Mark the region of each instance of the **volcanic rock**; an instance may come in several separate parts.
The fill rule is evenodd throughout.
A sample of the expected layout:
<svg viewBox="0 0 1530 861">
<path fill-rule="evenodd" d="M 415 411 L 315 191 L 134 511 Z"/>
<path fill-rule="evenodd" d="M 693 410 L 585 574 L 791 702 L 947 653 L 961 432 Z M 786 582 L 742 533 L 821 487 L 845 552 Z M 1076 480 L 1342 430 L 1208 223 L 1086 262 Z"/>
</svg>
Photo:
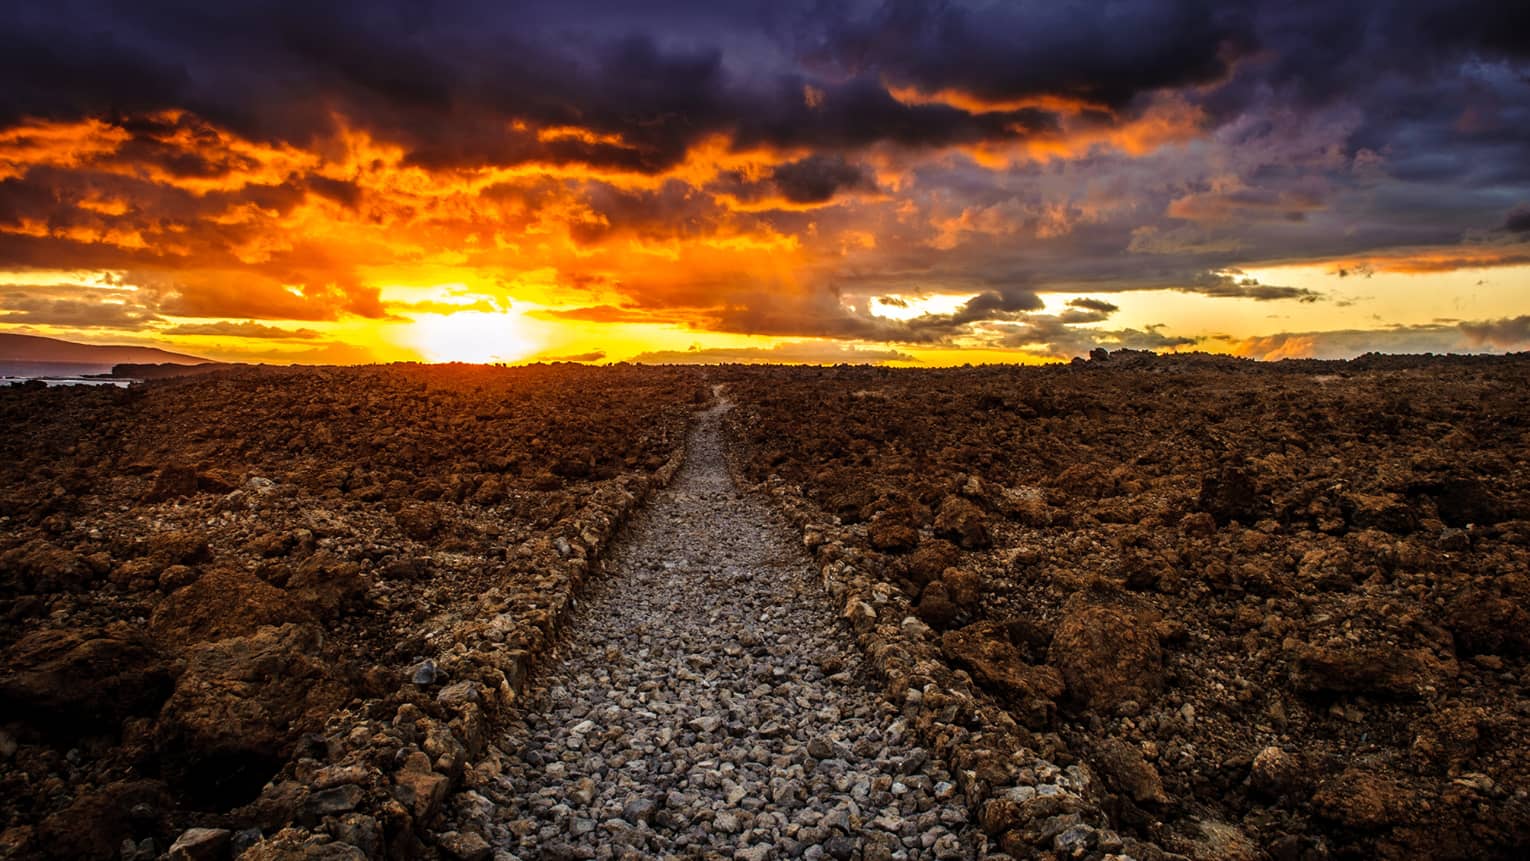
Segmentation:
<svg viewBox="0 0 1530 861">
<path fill-rule="evenodd" d="M 988 548 L 992 543 L 986 517 L 981 508 L 965 498 L 955 495 L 946 497 L 941 503 L 934 524 L 936 535 L 956 542 L 963 548 L 970 550 Z"/>
<path fill-rule="evenodd" d="M 150 620 L 150 630 L 156 639 L 168 647 L 184 647 L 194 644 L 250 634 L 265 626 L 312 620 L 313 616 L 284 591 L 243 570 L 226 567 L 214 567 L 189 585 L 175 591 L 161 601 Z"/>
<path fill-rule="evenodd" d="M 160 653 L 148 639 L 121 624 L 109 628 L 43 629 L 26 636 L 6 651 L 5 671 L 0 672 L 0 712 L 25 719 L 49 733 L 112 729 L 126 716 L 153 713 L 164 701 L 171 689 L 171 673 Z"/>
<path fill-rule="evenodd" d="M 265 626 L 252 634 L 194 646 L 187 654 L 187 667 L 163 709 L 158 729 L 158 746 L 170 772 L 184 785 L 213 795 L 234 797 L 260 787 L 292 749 L 299 735 L 319 728 L 326 714 L 349 698 L 348 688 L 333 676 L 334 659 L 325 653 L 322 632 L 314 625 Z"/>
<path fill-rule="evenodd" d="M 1102 743 L 1094 755 L 1094 760 L 1112 785 L 1139 803 L 1165 804 L 1170 800 L 1164 790 L 1162 780 L 1156 768 L 1145 760 L 1140 749 L 1119 739 L 1111 738 Z"/>
<path fill-rule="evenodd" d="M 1083 605 L 1070 600 L 1071 613 L 1066 607 L 1050 647 L 1049 660 L 1060 672 L 1066 684 L 1069 699 L 1088 708 L 1109 709 L 1125 701 L 1149 701 L 1163 687 L 1163 654 L 1154 620 L 1150 615 L 1124 607 L 1101 604 Z"/>
<path fill-rule="evenodd" d="M 974 679 L 991 691 L 1022 709 L 1027 718 L 1026 723 L 1036 729 L 1044 728 L 1048 720 L 1051 703 L 1063 693 L 1064 687 L 1061 675 L 1052 667 L 1026 664 L 1021 652 L 1009 639 L 1007 626 L 1001 623 L 979 622 L 943 635 L 941 639 L 942 652 L 948 659 L 972 673 Z"/>
</svg>

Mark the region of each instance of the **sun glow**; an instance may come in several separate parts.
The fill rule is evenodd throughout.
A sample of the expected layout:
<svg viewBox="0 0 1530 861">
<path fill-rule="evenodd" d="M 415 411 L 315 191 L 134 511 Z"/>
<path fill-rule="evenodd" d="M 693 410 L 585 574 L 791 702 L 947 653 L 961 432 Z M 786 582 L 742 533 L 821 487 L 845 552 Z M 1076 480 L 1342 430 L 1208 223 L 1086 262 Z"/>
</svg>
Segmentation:
<svg viewBox="0 0 1530 861">
<path fill-rule="evenodd" d="M 513 362 L 523 359 L 534 353 L 539 346 L 530 335 L 520 314 L 484 312 L 459 312 L 450 314 L 430 314 L 417 317 L 411 327 L 409 342 L 429 361 L 480 363 Z"/>
</svg>

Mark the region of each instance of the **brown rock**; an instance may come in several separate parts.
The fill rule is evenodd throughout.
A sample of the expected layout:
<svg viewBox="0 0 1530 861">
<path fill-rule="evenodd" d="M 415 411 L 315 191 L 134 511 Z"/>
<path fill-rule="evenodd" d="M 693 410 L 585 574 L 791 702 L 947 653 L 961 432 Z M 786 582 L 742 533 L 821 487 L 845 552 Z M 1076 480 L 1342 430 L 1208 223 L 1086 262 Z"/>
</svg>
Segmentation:
<svg viewBox="0 0 1530 861">
<path fill-rule="evenodd" d="M 1462 528 L 1475 524 L 1482 525 L 1495 524 L 1509 518 L 1511 512 L 1484 480 L 1474 477 L 1452 477 L 1424 490 L 1434 499 L 1441 520 L 1448 526 Z"/>
<path fill-rule="evenodd" d="M 346 701 L 349 691 L 332 673 L 333 658 L 325 654 L 323 636 L 317 626 L 289 624 L 262 628 L 253 634 L 194 646 L 187 655 L 187 667 L 162 711 L 156 739 L 168 771 L 191 788 L 232 799 L 257 791 L 291 752 L 299 735 L 319 729 L 326 715 Z"/>
<path fill-rule="evenodd" d="M 1140 749 L 1119 739 L 1109 738 L 1098 746 L 1094 760 L 1110 784 L 1139 803 L 1165 804 L 1169 801 L 1156 768 L 1145 760 Z"/>
<path fill-rule="evenodd" d="M 312 616 L 285 592 L 242 570 L 230 568 L 212 568 L 192 583 L 168 595 L 156 609 L 150 621 L 150 630 L 156 639 L 168 647 L 184 648 L 195 644 L 250 634 L 264 626 L 312 620 Z"/>
<path fill-rule="evenodd" d="M 39 539 L 0 554 L 0 571 L 4 571 L 13 582 L 12 588 L 39 594 L 60 591 L 75 592 L 84 590 L 95 578 L 92 568 L 80 554 Z"/>
<path fill-rule="evenodd" d="M 163 569 L 159 574 L 158 583 L 159 589 L 164 592 L 171 592 L 193 583 L 200 573 L 194 568 L 184 565 L 172 565 Z"/>
<path fill-rule="evenodd" d="M 896 517 L 881 513 L 871 521 L 867 528 L 867 540 L 872 548 L 882 552 L 899 553 L 914 549 L 920 540 L 916 528 Z"/>
<path fill-rule="evenodd" d="M 1406 789 L 1391 780 L 1360 768 L 1352 768 L 1324 782 L 1312 799 L 1313 806 L 1318 815 L 1350 827 L 1377 828 L 1400 823 L 1406 820 L 1411 798 Z"/>
<path fill-rule="evenodd" d="M 193 495 L 198 491 L 198 480 L 196 471 L 192 468 L 177 464 L 171 464 L 161 468 L 157 475 L 153 486 L 144 498 L 145 502 L 153 503 Z"/>
<path fill-rule="evenodd" d="M 946 569 L 957 564 L 961 553 L 956 545 L 943 539 L 932 539 L 921 541 L 917 548 L 908 558 L 908 570 L 910 579 L 920 586 L 939 578 Z"/>
<path fill-rule="evenodd" d="M 17 825 L 6 828 L 0 832 L 0 858 L 9 861 L 35 857 L 38 851 L 35 844 L 35 831 L 31 826 Z"/>
<path fill-rule="evenodd" d="M 228 829 L 202 828 L 192 828 L 182 833 L 171 845 L 168 853 L 169 861 L 218 861 L 226 855 L 230 845 L 232 834 Z"/>
<path fill-rule="evenodd" d="M 1203 477 L 1197 506 L 1198 510 L 1210 514 L 1218 525 L 1225 525 L 1234 520 L 1248 527 L 1269 514 L 1269 504 L 1260 493 L 1253 475 L 1244 467 L 1230 464 L 1222 467 L 1217 474 Z"/>
<path fill-rule="evenodd" d="M 922 592 L 916 612 L 920 619 L 938 629 L 943 629 L 951 626 L 961 614 L 961 609 L 952 601 L 945 585 L 938 580 L 928 584 Z"/>
<path fill-rule="evenodd" d="M 1053 524 L 1054 512 L 1047 502 L 1041 488 L 1032 486 L 1005 488 L 997 497 L 996 506 L 1003 515 L 1024 525 L 1034 527 L 1044 527 Z"/>
<path fill-rule="evenodd" d="M 408 758 L 404 766 L 394 777 L 395 785 L 394 796 L 405 807 L 417 823 L 427 822 L 439 807 L 449 788 L 449 779 L 445 776 L 434 772 L 426 755 L 417 751 Z"/>
<path fill-rule="evenodd" d="M 1439 658 L 1426 648 L 1402 649 L 1384 645 L 1354 647 L 1301 644 L 1297 647 L 1292 665 L 1291 682 L 1296 690 L 1308 693 L 1380 693 L 1411 697 L 1420 695 L 1456 672 L 1455 661 Z"/>
<path fill-rule="evenodd" d="M 288 595 L 320 619 L 329 619 L 343 611 L 353 609 L 359 605 L 367 592 L 368 583 L 357 564 L 339 559 L 327 551 L 318 551 L 303 562 L 287 580 L 286 589 Z"/>
<path fill-rule="evenodd" d="M 172 806 L 163 784 L 157 781 L 139 780 L 113 783 L 80 797 L 67 807 L 43 820 L 36 829 L 37 843 L 44 853 L 54 858 L 86 861 L 116 859 L 122 841 L 134 835 L 135 826 L 153 828 L 153 822 L 135 822 L 135 807 L 140 812 L 151 811 L 150 817 Z"/>
<path fill-rule="evenodd" d="M 437 845 L 448 857 L 462 861 L 483 861 L 493 854 L 492 848 L 482 836 L 472 832 L 461 833 L 454 831 L 438 835 Z"/>
<path fill-rule="evenodd" d="M 412 503 L 404 506 L 395 514 L 395 520 L 401 532 L 408 537 L 420 541 L 431 540 L 442 528 L 442 518 L 435 506 L 428 503 Z"/>
<path fill-rule="evenodd" d="M 158 564 L 163 566 L 182 565 L 194 565 L 212 560 L 211 549 L 204 535 L 189 530 L 173 530 L 154 533 L 145 540 L 145 548 L 149 556 Z"/>
<path fill-rule="evenodd" d="M 1301 765 L 1297 758 L 1275 746 L 1270 746 L 1261 750 L 1252 761 L 1250 769 L 1250 784 L 1257 790 L 1276 797 L 1286 794 L 1299 787 L 1302 777 Z"/>
<path fill-rule="evenodd" d="M 980 508 L 970 501 L 958 496 L 948 496 L 941 503 L 934 525 L 937 536 L 956 542 L 963 548 L 969 550 L 988 548 L 992 543 L 986 516 Z"/>
<path fill-rule="evenodd" d="M 148 640 L 123 625 L 109 629 L 43 630 L 27 635 L 8 650 L 5 661 L 6 670 L 0 673 L 0 713 L 24 718 L 48 732 L 76 733 L 89 730 L 114 728 L 125 716 L 155 712 L 171 691 L 171 674 L 162 656 Z"/>
<path fill-rule="evenodd" d="M 1417 516 L 1405 500 L 1393 494 L 1353 494 L 1345 500 L 1349 524 L 1356 529 L 1376 529 L 1399 535 L 1411 534 L 1417 528 Z"/>
<path fill-rule="evenodd" d="M 956 631 L 947 632 L 941 639 L 942 651 L 950 661 L 968 670 L 979 684 L 1006 700 L 1018 710 L 1026 725 L 1034 729 L 1043 728 L 1049 722 L 1054 700 L 1062 694 L 1064 687 L 1060 674 L 1052 667 L 1031 665 L 1024 661 L 1022 653 L 1008 638 L 1008 625 L 992 622 L 979 622 Z"/>
<path fill-rule="evenodd" d="M 948 569 L 941 575 L 941 581 L 946 588 L 951 601 L 964 608 L 972 608 L 978 603 L 981 595 L 981 578 L 976 572 L 966 569 L 954 567 Z"/>
<path fill-rule="evenodd" d="M 1069 699 L 1086 707 L 1107 710 L 1124 701 L 1150 702 L 1162 687 L 1164 674 L 1162 650 L 1154 619 L 1147 614 L 1119 606 L 1099 604 L 1080 607 L 1078 601 L 1069 600 L 1049 651 L 1049 659 L 1060 671 L 1067 686 Z"/>
<path fill-rule="evenodd" d="M 252 846 L 239 856 L 239 861 L 367 861 L 367 854 L 355 846 L 341 841 L 320 842 L 299 831 L 289 830 L 278 833 Z"/>
<path fill-rule="evenodd" d="M 1519 655 L 1530 652 L 1530 613 L 1518 603 L 1497 596 L 1477 588 L 1468 588 L 1451 601 L 1447 608 L 1444 622 L 1451 632 L 1458 647 L 1465 654 Z"/>
</svg>

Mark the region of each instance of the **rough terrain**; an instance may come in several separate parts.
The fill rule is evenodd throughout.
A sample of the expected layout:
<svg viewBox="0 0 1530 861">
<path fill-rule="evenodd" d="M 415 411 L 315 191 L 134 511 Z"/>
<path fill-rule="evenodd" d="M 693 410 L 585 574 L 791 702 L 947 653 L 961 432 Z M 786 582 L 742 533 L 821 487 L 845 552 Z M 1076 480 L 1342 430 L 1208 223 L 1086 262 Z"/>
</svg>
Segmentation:
<svg viewBox="0 0 1530 861">
<path fill-rule="evenodd" d="M 896 371 L 872 368 L 732 369 L 740 473 L 767 488 L 790 511 L 823 562 L 851 571 L 886 596 L 875 625 L 911 611 L 932 628 L 943 662 L 1001 700 L 1018 727 L 1010 742 L 1058 763 L 1086 765 L 1114 828 L 1170 852 L 1205 858 L 1523 857 L 1530 843 L 1530 409 L 1530 357 L 1368 357 L 1352 362 L 1257 363 L 1219 357 L 1101 354 L 1070 366 Z"/>
<path fill-rule="evenodd" d="M 161 855 L 190 825 L 210 829 L 214 855 L 234 851 L 294 822 L 376 854 L 418 852 L 418 834 L 463 775 L 463 767 L 566 615 L 575 591 L 623 520 L 677 466 L 689 417 L 707 395 L 694 371 L 643 368 L 394 366 L 367 368 L 252 368 L 125 389 L 20 387 L 0 389 L 0 857 L 133 858 Z"/>
</svg>

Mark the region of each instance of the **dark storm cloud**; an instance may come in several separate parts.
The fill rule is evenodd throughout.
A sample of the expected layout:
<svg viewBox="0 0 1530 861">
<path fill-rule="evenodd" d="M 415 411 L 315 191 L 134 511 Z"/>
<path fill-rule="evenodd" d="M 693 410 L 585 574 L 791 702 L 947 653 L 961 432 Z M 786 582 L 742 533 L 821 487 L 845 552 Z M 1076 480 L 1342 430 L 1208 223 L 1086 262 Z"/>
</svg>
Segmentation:
<svg viewBox="0 0 1530 861">
<path fill-rule="evenodd" d="M 1507 216 L 1503 225 L 1504 230 L 1515 233 L 1530 233 L 1530 207 L 1521 207 L 1514 210 Z"/>
<path fill-rule="evenodd" d="M 758 0 L 629 4 L 607 0 L 422 4 L 400 0 L 225 2 L 58 0 L 4 5 L 0 23 L 0 132 L 29 118 L 97 118 L 122 138 L 92 162 L 0 163 L 0 265 L 134 271 L 154 312 L 244 319 L 385 316 L 377 288 L 362 281 L 362 266 L 461 250 L 466 238 L 563 229 L 582 255 L 624 242 L 663 244 L 684 259 L 684 243 L 769 233 L 799 243 L 800 270 L 772 282 L 749 267 L 676 273 L 600 271 L 618 295 L 590 295 L 567 318 L 681 322 L 739 332 L 942 344 L 981 331 L 1069 350 L 1111 336 L 1089 329 L 1117 311 L 1105 300 L 1077 300 L 1059 314 L 1043 315 L 1039 293 L 1174 289 L 1237 301 L 1319 301 L 1321 293 L 1229 275 L 1232 266 L 1319 261 L 1338 268 L 1513 263 L 1529 224 L 1530 157 L 1530 5 L 1495 0 L 1398 0 L 1394 2 L 1129 0 L 1114 3 Z M 396 147 L 438 187 L 450 187 L 479 167 L 536 164 L 561 168 L 479 189 L 473 203 L 389 201 L 386 168 L 335 164 L 348 130 Z M 339 259 L 282 220 L 319 197 L 326 219 L 411 234 L 392 260 Z M 973 295 L 958 311 L 899 321 L 870 313 L 871 296 Z M 1119 330 L 1115 343 L 1175 345 L 1155 330 Z M 319 167 L 259 157 L 259 143 L 312 157 Z M 687 157 L 712 158 L 717 141 L 736 158 L 696 168 Z M 506 254 L 496 272 L 539 267 Z"/>
<path fill-rule="evenodd" d="M 889 0 L 867 16 L 856 3 L 833 8 L 830 22 L 820 30 L 810 27 L 802 37 L 804 55 L 819 64 L 846 74 L 875 73 L 928 92 L 958 90 L 996 103 L 1046 95 L 1061 95 L 1111 107 L 1123 107 L 1139 94 L 1161 88 L 1209 83 L 1225 75 L 1231 60 L 1254 47 L 1256 38 L 1247 12 L 1235 4 L 1207 2 L 1144 2 L 1111 4 L 1107 7 L 1049 2 L 994 3 L 981 6 L 925 0 Z"/>
<path fill-rule="evenodd" d="M 1214 272 L 1203 274 L 1192 283 L 1178 289 L 1215 298 L 1243 298 L 1261 301 L 1294 300 L 1306 303 L 1318 302 L 1323 295 L 1308 289 L 1287 286 L 1262 284 L 1256 279 L 1237 272 Z"/>
<path fill-rule="evenodd" d="M 617 32 L 540 10 L 529 18 L 491 3 L 461 3 L 427 7 L 395 0 L 364 3 L 221 3 L 217 7 L 160 1 L 124 7 L 100 0 L 8 8 L 0 29 L 0 76 L 12 84 L 0 93 L 0 125 L 31 117 L 66 119 L 87 116 L 118 118 L 133 127 L 169 121 L 144 119 L 158 111 L 178 108 L 250 138 L 304 144 L 335 133 L 337 122 L 349 122 L 408 149 L 411 163 L 432 167 L 526 162 L 577 163 L 652 173 L 677 164 L 696 141 L 714 133 L 732 134 L 741 145 L 857 147 L 885 140 L 912 146 L 934 146 L 1011 136 L 1015 129 L 1047 128 L 1048 116 L 1034 110 L 981 118 L 942 105 L 904 105 L 872 78 L 818 82 L 817 99 L 807 97 L 813 80 L 782 57 L 763 70 L 729 71 L 719 44 L 730 43 L 727 29 L 702 35 L 685 45 L 660 44 L 661 35 L 633 20 L 631 31 Z M 170 168 L 187 174 L 219 169 L 184 153 L 166 153 Z M 575 126 L 610 138 L 541 136 L 540 128 Z M 760 16 L 743 8 L 731 26 L 757 26 Z M 153 158 L 152 128 L 143 128 L 142 157 Z M 540 22 L 541 31 L 526 28 L 527 20 Z"/>
<path fill-rule="evenodd" d="M 1078 309 L 1091 311 L 1107 316 L 1119 310 L 1118 306 L 1107 301 L 1086 297 L 1071 299 L 1067 304 L 1071 307 Z"/>
<path fill-rule="evenodd" d="M 831 199 L 841 190 L 867 190 L 875 188 L 875 182 L 864 167 L 848 162 L 841 156 L 815 155 L 777 166 L 773 171 L 773 181 L 785 199 L 793 203 L 822 203 Z"/>
<path fill-rule="evenodd" d="M 46 4 L 10 4 L 0 20 L 0 124 L 24 117 L 118 116 L 136 122 L 158 109 L 180 108 L 254 138 L 302 142 L 328 134 L 339 117 L 406 146 L 421 165 L 512 163 L 532 158 L 655 171 L 676 163 L 698 138 L 721 131 L 743 142 L 846 148 L 884 141 L 923 147 L 994 139 L 1051 127 L 1043 110 L 975 114 L 943 105 L 906 105 L 889 96 L 881 81 L 930 91 L 955 90 L 998 102 L 1056 95 L 1120 109 L 1154 90 L 1215 85 L 1251 56 L 1246 74 L 1205 100 L 1227 111 L 1246 104 L 1261 82 L 1275 82 L 1316 101 L 1333 98 L 1381 72 L 1427 69 L 1465 57 L 1526 57 L 1530 43 L 1523 5 L 1482 0 L 1465 4 L 1423 0 L 1365 6 L 1314 2 L 1237 4 L 1140 0 L 1106 7 L 1036 2 L 989 4 L 895 0 L 878 4 L 666 3 L 640 16 L 620 3 L 528 3 L 513 8 L 487 2 L 228 2 L 212 5 L 156 0 L 124 5 L 101 0 L 65 0 Z M 537 139 L 535 126 L 575 125 L 620 136 L 620 140 Z M 506 127 L 515 118 L 533 123 L 530 135 Z M 217 169 L 176 155 L 185 170 Z"/>
<path fill-rule="evenodd" d="M 952 322 L 959 324 L 988 320 L 1001 319 L 1018 312 L 1033 311 L 1044 307 L 1044 303 L 1036 293 L 1028 288 L 1012 288 L 988 291 L 979 294 L 971 299 L 952 316 Z"/>
<path fill-rule="evenodd" d="M 1522 315 L 1518 317 L 1487 321 L 1467 322 L 1459 324 L 1462 332 L 1466 335 L 1473 345 L 1495 347 L 1505 349 L 1523 349 L 1530 345 L 1530 315 Z"/>
</svg>

